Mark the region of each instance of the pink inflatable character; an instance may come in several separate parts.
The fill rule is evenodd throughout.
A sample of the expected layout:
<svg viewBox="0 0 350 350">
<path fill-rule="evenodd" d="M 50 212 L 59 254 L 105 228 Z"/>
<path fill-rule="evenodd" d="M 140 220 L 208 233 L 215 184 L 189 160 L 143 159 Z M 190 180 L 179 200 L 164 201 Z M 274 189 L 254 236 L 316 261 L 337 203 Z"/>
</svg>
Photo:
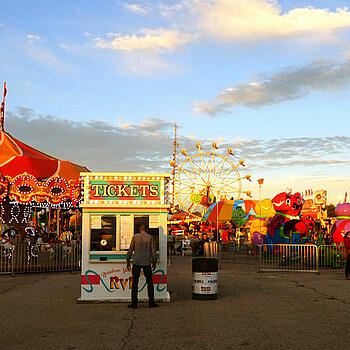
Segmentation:
<svg viewBox="0 0 350 350">
<path fill-rule="evenodd" d="M 337 218 L 336 222 L 333 225 L 331 229 L 332 241 L 333 243 L 338 244 L 342 243 L 345 241 L 343 240 L 345 232 L 350 231 L 350 203 L 342 203 L 337 205 L 335 211 Z"/>
</svg>

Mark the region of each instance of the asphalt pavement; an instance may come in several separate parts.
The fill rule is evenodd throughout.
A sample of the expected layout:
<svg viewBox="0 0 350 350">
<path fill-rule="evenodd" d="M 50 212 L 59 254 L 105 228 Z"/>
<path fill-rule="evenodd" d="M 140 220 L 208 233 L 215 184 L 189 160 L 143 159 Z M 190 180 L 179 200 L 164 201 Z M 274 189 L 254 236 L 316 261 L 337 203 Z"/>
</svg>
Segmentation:
<svg viewBox="0 0 350 350">
<path fill-rule="evenodd" d="M 75 301 L 80 297 L 80 273 L 33 274 L 10 276 L 0 276 L 0 312 L 1 318 L 0 349 L 105 349 L 302 349 L 350 349 L 350 281 L 345 280 L 343 274 L 338 272 L 316 274 L 308 273 L 259 273 L 254 270 L 238 270 L 231 262 L 222 262 L 219 267 L 219 299 L 210 301 L 192 300 L 191 256 L 171 258 L 168 280 L 172 301 L 150 310 L 144 303 L 136 310 L 127 309 L 126 304 L 113 303 L 101 304 L 79 304 Z"/>
</svg>

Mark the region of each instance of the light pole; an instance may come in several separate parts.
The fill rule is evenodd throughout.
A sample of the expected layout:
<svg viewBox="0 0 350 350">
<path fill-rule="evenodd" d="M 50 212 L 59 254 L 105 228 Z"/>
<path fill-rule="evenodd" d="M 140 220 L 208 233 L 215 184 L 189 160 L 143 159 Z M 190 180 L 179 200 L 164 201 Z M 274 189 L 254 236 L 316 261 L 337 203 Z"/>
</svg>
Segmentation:
<svg viewBox="0 0 350 350">
<path fill-rule="evenodd" d="M 259 185 L 260 201 L 261 203 L 262 199 L 262 186 L 264 182 L 264 179 L 262 178 L 258 179 L 257 181 Z M 260 235 L 262 232 L 262 226 L 261 228 L 262 223 L 261 212 L 261 204 L 260 202 L 259 209 L 259 221 L 260 231 Z"/>
</svg>

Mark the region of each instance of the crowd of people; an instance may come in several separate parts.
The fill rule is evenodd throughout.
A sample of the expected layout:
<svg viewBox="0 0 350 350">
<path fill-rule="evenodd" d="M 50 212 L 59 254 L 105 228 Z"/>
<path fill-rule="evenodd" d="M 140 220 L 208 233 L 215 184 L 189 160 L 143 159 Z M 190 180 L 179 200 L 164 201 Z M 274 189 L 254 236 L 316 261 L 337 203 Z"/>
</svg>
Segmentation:
<svg viewBox="0 0 350 350">
<path fill-rule="evenodd" d="M 190 222 L 188 223 L 184 222 L 179 225 L 170 225 L 168 232 L 168 255 L 182 254 L 183 249 L 188 249 L 188 245 L 191 247 L 193 256 L 199 256 L 204 254 L 204 246 L 206 242 L 219 242 L 224 245 L 229 243 L 236 244 L 246 244 L 248 241 L 248 231 L 244 228 L 238 228 L 233 224 L 229 222 L 216 225 L 204 222 Z"/>
</svg>

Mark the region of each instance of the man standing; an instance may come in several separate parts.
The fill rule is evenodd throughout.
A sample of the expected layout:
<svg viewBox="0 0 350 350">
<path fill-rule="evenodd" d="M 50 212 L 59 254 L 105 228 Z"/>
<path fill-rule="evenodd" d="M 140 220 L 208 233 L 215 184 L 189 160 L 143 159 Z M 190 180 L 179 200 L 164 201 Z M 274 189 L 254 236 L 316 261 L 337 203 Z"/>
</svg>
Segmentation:
<svg viewBox="0 0 350 350">
<path fill-rule="evenodd" d="M 348 281 L 350 278 L 350 231 L 347 231 L 344 236 L 344 245 L 346 256 L 346 257 L 345 276 Z"/>
<path fill-rule="evenodd" d="M 146 232 L 146 228 L 143 223 L 140 227 L 140 233 L 134 235 L 131 242 L 127 255 L 127 268 L 130 272 L 130 260 L 133 252 L 134 254 L 132 272 L 133 279 L 131 295 L 132 303 L 127 307 L 137 309 L 138 299 L 138 286 L 141 269 L 143 269 L 144 275 L 146 279 L 150 309 L 159 305 L 155 303 L 154 296 L 154 287 L 152 277 L 152 270 L 154 271 L 156 267 L 156 253 L 152 236 Z"/>
</svg>

